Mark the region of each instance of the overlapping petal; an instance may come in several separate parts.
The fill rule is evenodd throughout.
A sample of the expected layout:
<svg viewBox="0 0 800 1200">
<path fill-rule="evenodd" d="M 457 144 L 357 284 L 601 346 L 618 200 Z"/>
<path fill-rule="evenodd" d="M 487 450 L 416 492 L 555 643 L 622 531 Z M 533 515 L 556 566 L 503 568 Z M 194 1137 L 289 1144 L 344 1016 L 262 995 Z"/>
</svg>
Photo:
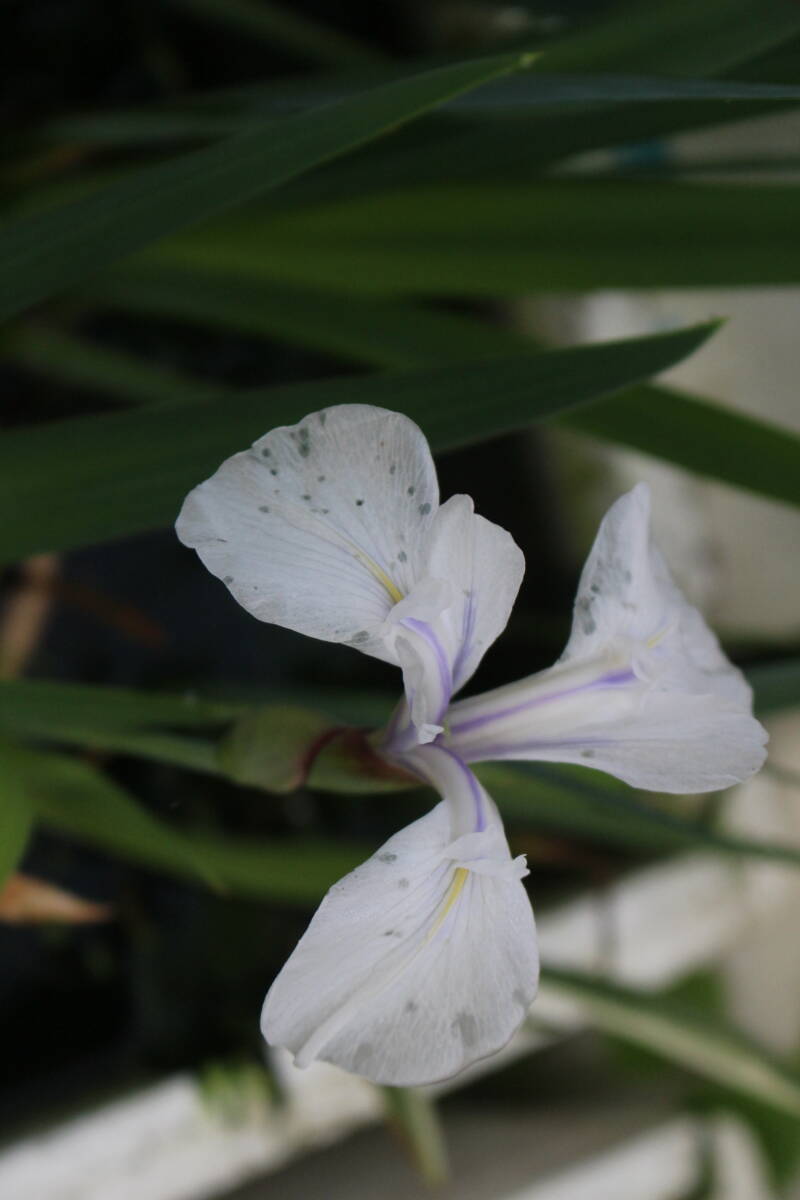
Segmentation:
<svg viewBox="0 0 800 1200">
<path fill-rule="evenodd" d="M 454 691 L 472 674 L 486 648 L 504 628 L 524 571 L 524 558 L 508 533 L 475 514 L 470 498 L 458 495 L 439 508 L 436 473 L 425 437 L 407 417 L 371 406 L 343 405 L 312 414 L 293 427 L 278 428 L 230 459 L 187 497 L 177 523 L 178 534 L 253 616 L 324 640 L 349 643 L 364 652 L 402 667 L 410 716 L 404 724 L 412 741 L 431 741 L 441 729 L 441 720 Z"/>
<path fill-rule="evenodd" d="M 524 573 L 524 556 L 508 532 L 474 513 L 473 501 L 465 494 L 451 497 L 439 510 L 427 538 L 422 566 L 423 580 L 390 615 L 387 624 L 388 634 L 403 672 L 411 720 L 422 742 L 430 741 L 442 730 L 442 720 L 452 695 L 471 677 L 487 649 L 505 628 Z M 395 723 L 394 739 L 402 741 L 402 719 Z"/>
<path fill-rule="evenodd" d="M 512 860 L 495 807 L 482 788 L 483 827 L 476 831 L 472 817 L 474 799 L 467 769 L 454 768 L 445 800 L 422 818 L 393 836 L 375 855 L 332 888 L 266 998 L 261 1027 L 268 1042 L 288 1047 L 301 1067 L 319 1057 L 377 1082 L 395 1085 L 419 1085 L 454 1075 L 471 1063 L 500 1049 L 519 1027 L 535 995 L 539 968 L 531 907 L 520 879 L 527 872 L 522 859 Z M 415 753 L 419 764 L 439 748 L 422 746 Z M 439 778 L 441 767 L 437 762 L 430 773 Z"/>
<path fill-rule="evenodd" d="M 766 732 L 752 716 L 750 690 L 741 673 L 729 662 L 699 612 L 686 601 L 650 539 L 648 489 L 642 484 L 615 503 L 604 519 L 580 581 L 572 633 L 563 656 L 553 668 L 503 688 L 450 706 L 447 745 L 468 761 L 488 759 L 525 759 L 580 763 L 606 771 L 637 787 L 676 793 L 715 790 L 749 777 L 764 763 Z"/>
</svg>

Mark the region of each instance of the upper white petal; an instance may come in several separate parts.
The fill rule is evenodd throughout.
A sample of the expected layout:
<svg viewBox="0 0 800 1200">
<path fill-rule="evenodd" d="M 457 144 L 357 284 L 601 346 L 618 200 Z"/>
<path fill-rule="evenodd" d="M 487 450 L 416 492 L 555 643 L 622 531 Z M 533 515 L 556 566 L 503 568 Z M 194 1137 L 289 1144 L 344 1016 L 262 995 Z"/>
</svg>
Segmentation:
<svg viewBox="0 0 800 1200">
<path fill-rule="evenodd" d="M 176 526 L 180 540 L 196 550 L 209 571 L 224 581 L 237 600 L 256 617 L 327 641 L 349 642 L 380 658 L 390 658 L 379 632 L 392 606 L 416 583 L 421 571 L 420 556 L 438 507 L 438 483 L 428 444 L 418 427 L 405 416 L 371 406 L 342 405 L 309 415 L 294 426 L 275 429 L 247 450 L 228 459 L 213 476 L 193 490 L 186 499 Z"/>
<path fill-rule="evenodd" d="M 375 855 L 332 888 L 266 998 L 261 1027 L 269 1043 L 287 1046 L 301 1066 L 317 1057 L 386 1085 L 420 1085 L 447 1077 L 503 1047 L 521 1023 L 535 995 L 538 972 L 535 932 L 530 905 L 506 846 L 494 870 L 486 871 L 479 847 L 453 840 L 450 808 L 443 801 L 427 815 L 392 837 Z"/>
<path fill-rule="evenodd" d="M 751 691 L 740 671 L 729 661 L 699 611 L 690 604 L 673 581 L 663 557 L 650 538 L 650 488 L 642 483 L 616 501 L 603 519 L 579 582 L 571 635 L 560 662 L 588 661 L 627 646 L 634 652 L 637 669 L 646 677 L 656 679 L 660 687 L 678 688 L 692 693 L 717 695 L 744 707 L 750 705 Z"/>
</svg>

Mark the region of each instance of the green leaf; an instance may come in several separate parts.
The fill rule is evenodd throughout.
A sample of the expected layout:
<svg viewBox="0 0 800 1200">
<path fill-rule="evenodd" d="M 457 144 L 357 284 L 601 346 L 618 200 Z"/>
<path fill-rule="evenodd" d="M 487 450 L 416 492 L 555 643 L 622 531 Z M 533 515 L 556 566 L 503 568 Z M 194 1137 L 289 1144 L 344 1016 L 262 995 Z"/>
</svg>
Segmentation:
<svg viewBox="0 0 800 1200">
<path fill-rule="evenodd" d="M 800 82 L 800 37 L 795 36 L 762 53 L 757 52 L 754 56 L 738 66 L 735 71 L 738 78 L 762 82 Z"/>
<path fill-rule="evenodd" d="M 217 467 L 222 459 L 270 429 L 330 404 L 363 402 L 406 412 L 421 423 L 435 449 L 451 448 L 522 427 L 623 388 L 675 363 L 700 346 L 717 326 L 707 324 L 662 334 L 454 367 L 295 385 L 243 394 L 221 405 L 206 401 L 80 418 L 10 432 L 0 437 L 0 504 L 17 516 L 0 531 L 0 561 L 9 561 L 37 551 L 63 549 L 155 527 L 172 522 L 187 491 Z"/>
<path fill-rule="evenodd" d="M 275 792 L 290 791 L 302 783 L 310 771 L 309 785 L 326 791 L 373 793 L 409 786 L 409 782 L 376 756 L 362 728 L 352 728 L 347 722 L 377 727 L 385 723 L 396 697 L 354 693 L 301 691 L 297 698 L 320 707 L 320 711 L 299 707 L 291 694 L 272 691 L 272 704 L 267 691 L 248 703 L 222 703 L 183 696 L 91 685 L 35 680 L 0 681 L 0 732 L 19 738 L 92 748 L 138 756 L 206 773 L 223 775 L 233 781 Z"/>
<path fill-rule="evenodd" d="M 17 756 L 13 748 L 0 743 L 0 762 L 2 766 L 2 788 L 0 792 L 0 887 L 15 869 L 25 850 L 31 832 L 33 815 L 29 798 L 24 785 Z"/>
<path fill-rule="evenodd" d="M 720 73 L 780 45 L 800 29 L 800 16 L 796 7 L 781 0 L 708 0 L 698 5 L 694 0 L 672 0 L 666 5 L 644 6 L 636 0 L 611 5 L 594 23 L 554 43 L 548 50 L 545 69 L 556 71 L 575 70 L 635 70 L 644 73 L 687 75 L 700 75 Z"/>
<path fill-rule="evenodd" d="M 141 170 L 80 199 L 10 221 L 0 231 L 0 317 L 7 317 L 72 285 L 106 265 L 158 239 L 231 208 L 416 117 L 457 94 L 501 74 L 528 65 L 532 56 L 514 54 L 462 63 L 403 79 L 340 103 L 285 119 L 278 127 L 257 128 L 213 146 Z"/>
<path fill-rule="evenodd" d="M 621 147 L 621 154 L 607 156 L 606 171 L 626 175 L 638 172 L 638 163 L 631 166 L 629 146 L 685 132 L 768 115 L 795 107 L 796 101 L 765 98 L 760 99 L 716 100 L 712 98 L 691 100 L 598 102 L 583 109 L 577 104 L 554 109 L 542 106 L 527 113 L 465 116 L 435 115 L 406 130 L 390 142 L 374 144 L 354 156 L 293 182 L 275 202 L 284 208 L 357 199 L 394 190 L 406 190 L 447 181 L 449 186 L 471 182 L 527 182 L 576 155 Z"/>
<path fill-rule="evenodd" d="M 55 329 L 20 327 L 8 333 L 0 351 L 3 359 L 52 380 L 100 394 L 106 400 L 125 403 L 177 403 L 197 398 L 198 381 L 164 366 L 155 367 L 132 355 L 100 346 L 85 339 L 69 335 Z"/>
<path fill-rule="evenodd" d="M 526 161 L 538 160 L 546 146 L 555 150 L 567 131 L 568 148 L 557 151 L 561 155 L 574 152 L 573 138 L 582 149 L 645 134 L 653 128 L 660 132 L 689 124 L 733 121 L 798 102 L 800 93 L 796 85 L 634 75 L 544 74 L 546 55 L 539 60 L 536 72 L 500 80 L 444 104 L 441 113 L 422 122 L 424 133 L 405 133 L 400 158 L 413 149 L 423 175 L 433 165 L 435 150 L 448 152 L 453 143 L 470 145 L 479 163 L 484 160 L 492 137 L 513 138 Z M 259 122 L 279 121 L 294 112 L 345 99 L 392 77 L 390 72 L 382 79 L 373 71 L 370 78 L 359 76 L 348 82 L 339 75 L 321 81 L 315 76 L 297 82 L 188 96 L 183 102 L 59 117 L 40 132 L 49 140 L 81 141 L 105 146 L 156 145 L 164 142 L 213 140 Z M 590 125 L 592 141 L 574 118 L 578 115 Z M 382 158 L 395 162 L 396 154 L 390 149 Z M 547 132 L 555 121 L 555 137 Z M 408 176 L 413 175 L 413 163 L 409 161 Z M 434 142 L 430 156 L 425 146 Z"/>
<path fill-rule="evenodd" d="M 448 183 L 369 194 L 338 203 L 294 206 L 291 211 L 250 211 L 207 230 L 177 237 L 149 252 L 143 262 L 236 274 L 243 278 L 384 295 L 400 293 L 495 295 L 621 287 L 646 288 L 796 283 L 800 278 L 800 241 L 794 236 L 800 189 L 791 185 L 754 187 L 582 178 L 524 182 Z"/>
<path fill-rule="evenodd" d="M 504 327 L 396 301 L 376 301 L 357 296 L 346 297 L 192 271 L 157 269 L 119 272 L 94 293 L 101 302 L 128 309 L 287 341 L 379 367 L 405 368 L 492 358 L 536 347 L 530 339 Z M 717 403 L 662 387 L 643 385 L 553 418 L 558 424 L 662 458 L 699 473 L 789 503 L 800 504 L 800 439 L 793 432 L 727 409 Z"/>
<path fill-rule="evenodd" d="M 59 731 L 64 726 L 74 725 L 90 726 L 100 731 L 143 730 L 166 726 L 191 730 L 225 726 L 247 711 L 247 705 L 203 699 L 190 692 L 181 695 L 78 683 L 30 679 L 0 680 L 0 728 L 27 732 L 43 730 Z"/>
<path fill-rule="evenodd" d="M 380 724 L 386 720 L 397 697 L 391 693 L 347 691 L 335 688 L 294 690 L 265 688 L 226 700 L 203 698 L 190 691 L 181 694 L 39 679 L 0 680 L 0 728 L 26 734 L 57 734 L 75 724 L 102 732 L 163 732 L 165 727 L 194 732 L 221 730 L 265 703 L 302 703 L 324 711 L 334 724 Z"/>
<path fill-rule="evenodd" d="M 450 1174 L 444 1131 L 434 1102 L 424 1091 L 412 1088 L 381 1087 L 387 1116 L 405 1142 L 412 1159 L 424 1181 L 431 1187 L 441 1186 L 449 1180 Z"/>
<path fill-rule="evenodd" d="M 609 983 L 596 976 L 546 966 L 542 972 L 541 993 L 577 1002 L 582 1015 L 597 1029 L 644 1048 L 699 1075 L 761 1101 L 778 1111 L 800 1118 L 800 1075 L 790 1070 L 737 1032 L 717 1023 L 706 1022 L 660 996 Z"/>
<path fill-rule="evenodd" d="M 557 419 L 557 423 L 582 433 L 641 451 L 677 464 L 692 471 L 794 505 L 800 504 L 800 437 L 791 430 L 725 408 L 718 403 L 672 389 L 649 385 L 635 388 Z"/>
<path fill-rule="evenodd" d="M 261 337 L 284 340 L 292 344 L 379 367 L 403 369 L 463 363 L 480 358 L 494 358 L 530 352 L 536 348 L 530 340 L 503 327 L 436 310 L 410 306 L 409 302 L 340 295 L 270 282 L 256 281 L 221 272 L 157 266 L 114 270 L 88 291 L 89 300 L 104 306 Z"/>
<path fill-rule="evenodd" d="M 608 844 L 633 852 L 670 853 L 677 851 L 702 850 L 739 859 L 759 859 L 797 868 L 800 864 L 800 849 L 778 843 L 744 838 L 725 834 L 659 806 L 658 797 L 640 798 L 640 794 L 610 776 L 583 768 L 540 763 L 534 764 L 477 765 L 476 772 L 506 817 L 571 836 Z"/>
<path fill-rule="evenodd" d="M 183 697 L 88 685 L 32 680 L 0 681 L 0 730 L 15 736 L 83 746 L 149 758 L 205 773 L 221 773 L 216 733 L 247 712 L 246 707 L 201 701 L 190 695 Z"/>
<path fill-rule="evenodd" d="M 25 756 L 24 785 L 38 819 L 47 826 L 145 866 L 204 883 L 226 893 L 247 898 L 316 903 L 328 887 L 365 857 L 369 851 L 357 846 L 281 838 L 267 843 L 180 831 L 153 816 L 112 781 L 82 761 L 61 755 L 14 751 Z"/>
</svg>

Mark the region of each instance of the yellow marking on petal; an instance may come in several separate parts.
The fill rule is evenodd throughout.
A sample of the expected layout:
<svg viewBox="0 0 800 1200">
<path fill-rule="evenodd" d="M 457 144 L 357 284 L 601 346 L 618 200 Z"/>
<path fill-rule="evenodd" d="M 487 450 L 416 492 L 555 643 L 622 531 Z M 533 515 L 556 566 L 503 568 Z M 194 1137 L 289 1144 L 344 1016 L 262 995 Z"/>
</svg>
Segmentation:
<svg viewBox="0 0 800 1200">
<path fill-rule="evenodd" d="M 403 598 L 403 594 L 397 587 L 383 569 L 369 556 L 363 551 L 355 547 L 353 550 L 354 555 L 370 572 L 381 584 L 395 603 L 399 603 Z"/>
<path fill-rule="evenodd" d="M 645 644 L 648 649 L 651 649 L 658 645 L 662 640 L 676 628 L 676 622 L 673 621 L 647 640 Z"/>
<path fill-rule="evenodd" d="M 429 931 L 426 940 L 429 941 L 433 938 L 457 900 L 466 882 L 469 873 L 468 869 L 459 867 L 455 871 L 453 879 L 432 927 Z"/>
</svg>

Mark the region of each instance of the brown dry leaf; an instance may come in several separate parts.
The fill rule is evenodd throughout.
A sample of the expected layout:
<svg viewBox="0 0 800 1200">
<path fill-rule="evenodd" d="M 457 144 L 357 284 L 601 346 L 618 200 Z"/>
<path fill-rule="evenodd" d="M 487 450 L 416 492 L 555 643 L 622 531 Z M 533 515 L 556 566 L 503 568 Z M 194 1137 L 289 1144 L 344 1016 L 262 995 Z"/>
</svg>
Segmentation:
<svg viewBox="0 0 800 1200">
<path fill-rule="evenodd" d="M 67 891 L 34 877 L 19 872 L 10 876 L 0 891 L 0 922 L 19 924 L 47 922 L 74 923 L 88 923 L 109 920 L 113 914 L 110 906 L 84 900 Z"/>
</svg>

